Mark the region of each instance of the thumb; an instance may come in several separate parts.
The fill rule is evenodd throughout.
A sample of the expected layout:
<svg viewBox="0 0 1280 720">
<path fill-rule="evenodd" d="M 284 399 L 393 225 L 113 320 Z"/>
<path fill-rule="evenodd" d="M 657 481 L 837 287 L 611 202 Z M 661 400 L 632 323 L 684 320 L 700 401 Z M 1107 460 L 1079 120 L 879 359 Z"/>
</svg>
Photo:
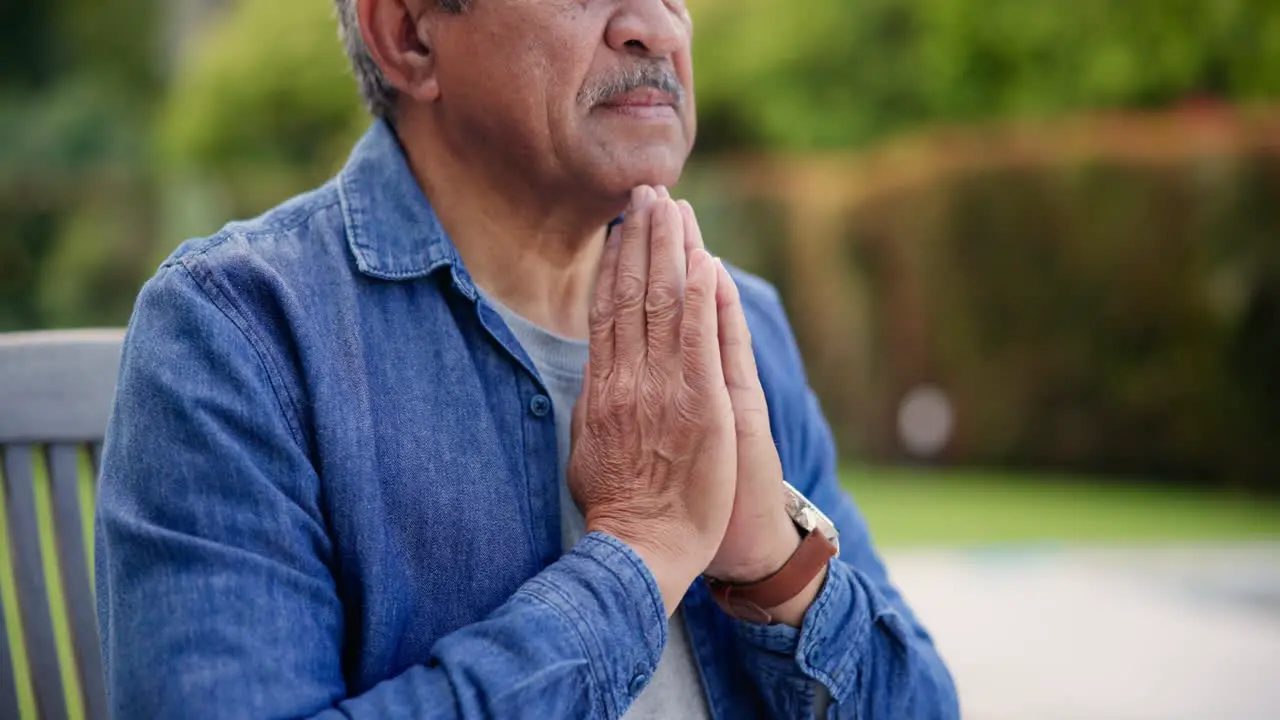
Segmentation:
<svg viewBox="0 0 1280 720">
<path fill-rule="evenodd" d="M 725 379 L 734 410 L 736 429 L 740 440 L 758 438 L 771 438 L 767 401 L 761 384 L 753 350 L 751 335 L 738 288 L 722 262 L 717 262 L 718 277 L 717 294 L 718 316 L 718 332 Z"/>
</svg>

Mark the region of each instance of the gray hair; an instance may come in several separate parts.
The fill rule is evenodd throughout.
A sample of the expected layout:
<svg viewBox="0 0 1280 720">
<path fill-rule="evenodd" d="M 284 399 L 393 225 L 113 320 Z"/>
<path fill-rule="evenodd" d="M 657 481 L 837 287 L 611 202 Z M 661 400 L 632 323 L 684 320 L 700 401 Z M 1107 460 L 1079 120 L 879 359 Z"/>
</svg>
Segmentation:
<svg viewBox="0 0 1280 720">
<path fill-rule="evenodd" d="M 362 97 L 370 113 L 377 117 L 389 118 L 394 113 L 398 92 L 388 81 L 372 57 L 361 33 L 357 12 L 357 0 L 334 0 L 339 28 L 339 35 L 350 62 Z M 461 13 L 469 4 L 471 0 L 437 0 L 437 4 L 444 12 Z"/>
</svg>

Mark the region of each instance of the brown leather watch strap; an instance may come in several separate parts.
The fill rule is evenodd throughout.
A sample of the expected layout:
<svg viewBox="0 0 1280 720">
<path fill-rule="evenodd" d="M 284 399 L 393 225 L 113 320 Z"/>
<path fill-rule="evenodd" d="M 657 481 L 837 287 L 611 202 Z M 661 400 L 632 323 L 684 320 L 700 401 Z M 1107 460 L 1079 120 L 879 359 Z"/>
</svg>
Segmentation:
<svg viewBox="0 0 1280 720">
<path fill-rule="evenodd" d="M 748 584 L 736 584 L 724 582 L 708 577 L 707 581 L 713 597 L 723 610 L 732 616 L 752 622 L 768 623 L 773 620 L 768 610 L 779 606 L 797 596 L 825 567 L 829 559 L 837 554 L 837 548 L 820 532 L 814 531 L 805 536 L 797 550 L 779 570 L 764 579 Z"/>
</svg>

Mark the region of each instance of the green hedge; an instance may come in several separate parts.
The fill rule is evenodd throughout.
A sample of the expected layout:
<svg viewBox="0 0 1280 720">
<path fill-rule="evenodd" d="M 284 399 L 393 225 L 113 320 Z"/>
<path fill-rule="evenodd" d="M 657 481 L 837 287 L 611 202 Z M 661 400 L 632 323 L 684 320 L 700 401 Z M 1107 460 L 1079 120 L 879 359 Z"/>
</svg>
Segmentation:
<svg viewBox="0 0 1280 720">
<path fill-rule="evenodd" d="M 956 407 L 956 432 L 942 459 L 953 463 L 1147 476 L 1280 491 L 1280 183 L 1280 116 L 1208 118 L 1177 114 L 1047 126 L 947 132 L 915 139 L 867 156 L 780 159 L 770 167 L 729 165 L 694 175 L 689 186 L 710 209 L 718 250 L 781 284 L 814 382 L 848 455 L 874 462 L 905 459 L 894 428 L 900 403 L 911 387 L 940 385 Z M 847 199 L 822 210 L 804 202 L 824 188 Z M 752 200 L 727 213 L 713 199 L 745 195 Z"/>
<path fill-rule="evenodd" d="M 696 52 L 705 148 L 760 146 L 788 150 L 862 146 L 892 134 L 930 124 L 981 121 L 1006 117 L 1041 118 L 1100 108 L 1159 108 L 1204 96 L 1243 102 L 1280 98 L 1280 17 L 1273 0 L 809 0 L 801 5 L 765 0 L 709 0 L 691 5 L 699 22 Z"/>
</svg>

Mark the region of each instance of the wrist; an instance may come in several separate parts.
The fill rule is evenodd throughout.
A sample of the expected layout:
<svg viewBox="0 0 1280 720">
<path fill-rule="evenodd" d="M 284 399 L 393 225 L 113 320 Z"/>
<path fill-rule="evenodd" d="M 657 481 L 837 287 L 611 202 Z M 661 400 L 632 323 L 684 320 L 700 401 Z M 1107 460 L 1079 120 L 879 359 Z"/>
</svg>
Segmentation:
<svg viewBox="0 0 1280 720">
<path fill-rule="evenodd" d="M 800 628 L 809 609 L 820 593 L 825 583 L 829 570 L 824 566 L 817 576 L 798 595 L 778 606 L 765 609 L 775 623 L 783 624 L 793 627 Z"/>
<path fill-rule="evenodd" d="M 803 539 L 799 529 L 791 519 L 784 517 L 770 524 L 771 530 L 760 534 L 758 542 L 740 557 L 727 562 L 715 563 L 704 572 L 707 576 L 723 582 L 735 584 L 747 584 L 757 582 L 773 575 L 787 563 L 799 547 Z"/>
<path fill-rule="evenodd" d="M 800 627 L 811 603 L 817 598 L 823 586 L 831 558 L 838 554 L 838 548 L 828 536 L 816 529 L 806 534 L 796 550 L 776 571 L 758 580 L 743 582 L 724 581 L 708 575 L 707 581 L 714 599 L 729 615 L 748 622 L 768 624 L 778 623 Z"/>
<path fill-rule="evenodd" d="M 663 543 L 643 540 L 640 534 L 628 532 L 619 528 L 612 528 L 606 523 L 592 523 L 587 526 L 587 532 L 599 532 L 610 536 L 627 545 L 642 561 L 652 576 L 661 594 L 667 617 L 672 616 L 682 600 L 685 593 L 700 571 L 691 567 L 690 558 L 677 548 L 666 547 Z M 651 537 L 661 533 L 650 533 Z"/>
</svg>

